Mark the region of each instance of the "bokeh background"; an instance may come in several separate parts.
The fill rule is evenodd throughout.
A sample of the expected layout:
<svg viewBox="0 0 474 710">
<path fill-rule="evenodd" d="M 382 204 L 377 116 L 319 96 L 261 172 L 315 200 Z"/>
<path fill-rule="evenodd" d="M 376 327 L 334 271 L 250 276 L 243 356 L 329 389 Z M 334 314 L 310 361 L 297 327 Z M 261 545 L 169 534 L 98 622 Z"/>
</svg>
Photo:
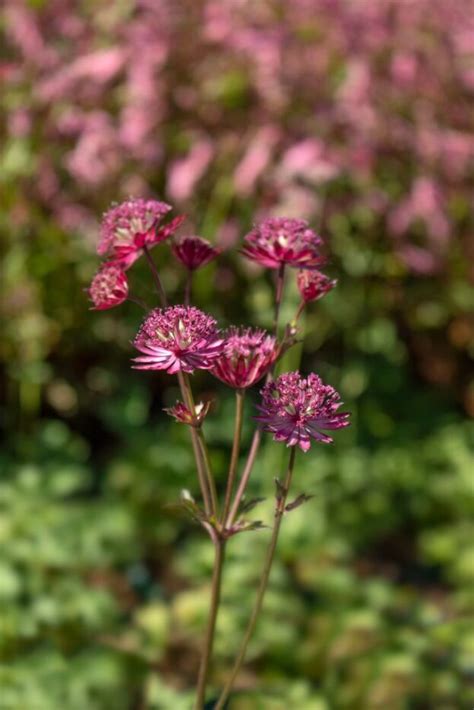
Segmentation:
<svg viewBox="0 0 474 710">
<path fill-rule="evenodd" d="M 189 215 L 186 231 L 201 234 L 228 249 L 218 265 L 211 265 L 197 278 L 196 303 L 226 323 L 271 324 L 271 277 L 245 262 L 234 250 L 253 220 L 276 213 L 307 218 L 326 239 L 338 288 L 309 310 L 303 354 L 295 350 L 286 365 L 314 369 L 340 390 L 353 416 L 353 427 L 337 435 L 335 444 L 299 457 L 295 487 L 316 497 L 286 518 L 266 608 L 231 706 L 236 709 L 360 710 L 411 708 L 445 710 L 473 707 L 474 652 L 473 443 L 473 220 L 469 202 L 473 186 L 474 10 L 467 0 L 97 0 L 3 0 L 1 68 L 2 97 L 0 171 L 2 188 L 2 423 L 5 433 L 0 484 L 0 706 L 2 710 L 189 710 L 206 610 L 212 551 L 204 535 L 171 507 L 183 487 L 196 490 L 187 432 L 160 412 L 177 394 L 172 378 L 130 370 L 131 343 L 142 314 L 133 303 L 105 313 L 90 312 L 85 289 L 98 264 L 95 253 L 100 215 L 114 201 L 133 195 L 160 197 Z M 240 535 L 230 543 L 212 682 L 219 687 L 247 617 L 268 531 Z M 232 399 L 208 375 L 198 376 L 195 389 L 218 400 L 206 427 L 216 471 L 222 477 L 231 437 Z M 266 441 L 251 485 L 254 494 L 270 496 L 283 451 Z M 183 277 L 163 246 L 155 250 L 165 284 L 176 301 L 180 298 Z M 145 266 L 138 262 L 130 272 L 136 292 L 153 299 Z M 298 301 L 290 279 L 283 312 L 289 318 Z M 257 510 L 262 520 L 271 520 L 270 501 Z"/>
</svg>

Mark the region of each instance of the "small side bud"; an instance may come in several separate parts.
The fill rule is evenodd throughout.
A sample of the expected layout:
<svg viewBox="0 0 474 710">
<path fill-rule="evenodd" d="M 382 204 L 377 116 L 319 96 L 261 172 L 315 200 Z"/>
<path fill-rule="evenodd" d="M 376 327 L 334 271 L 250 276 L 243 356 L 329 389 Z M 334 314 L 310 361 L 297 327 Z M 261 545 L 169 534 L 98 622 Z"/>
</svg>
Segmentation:
<svg viewBox="0 0 474 710">
<path fill-rule="evenodd" d="M 202 402 L 195 405 L 194 415 L 183 402 L 178 401 L 173 407 L 163 409 L 166 413 L 175 418 L 178 423 L 186 424 L 190 426 L 197 427 L 201 426 L 210 409 L 211 403 L 210 401 L 204 403 Z"/>
</svg>

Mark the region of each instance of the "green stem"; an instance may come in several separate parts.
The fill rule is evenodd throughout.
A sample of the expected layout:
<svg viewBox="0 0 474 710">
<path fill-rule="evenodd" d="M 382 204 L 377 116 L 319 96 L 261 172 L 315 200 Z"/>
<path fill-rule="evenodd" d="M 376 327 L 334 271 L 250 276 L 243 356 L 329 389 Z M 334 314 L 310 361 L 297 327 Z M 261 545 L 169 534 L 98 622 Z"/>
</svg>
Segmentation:
<svg viewBox="0 0 474 710">
<path fill-rule="evenodd" d="M 285 509 L 288 494 L 292 478 L 296 451 L 296 447 L 292 447 L 289 460 L 282 491 L 277 497 L 275 511 L 274 523 L 272 535 L 267 552 L 262 575 L 253 609 L 237 658 L 235 662 L 230 676 L 215 707 L 215 710 L 223 710 L 237 676 L 244 661 L 248 645 L 256 625 L 263 603 L 268 583 L 276 548 L 282 520 Z"/>
<path fill-rule="evenodd" d="M 261 432 L 260 428 L 256 428 L 252 440 L 244 470 L 227 520 L 227 527 L 230 527 L 237 516 L 239 507 L 247 486 L 257 456 L 261 441 Z M 283 293 L 285 269 L 285 265 L 283 262 L 279 268 L 277 279 L 275 296 L 274 317 L 274 334 L 277 339 L 278 333 L 280 309 Z M 276 361 L 266 378 L 267 382 L 272 379 Z"/>
<path fill-rule="evenodd" d="M 203 710 L 205 703 L 205 695 L 210 662 L 211 658 L 217 617 L 220 599 L 223 563 L 225 555 L 225 541 L 218 539 L 215 542 L 215 555 L 212 582 L 210 608 L 199 671 L 197 685 L 196 698 L 194 708 L 196 710 Z"/>
<path fill-rule="evenodd" d="M 218 503 L 215 483 L 211 468 L 209 453 L 202 429 L 200 427 L 196 430 L 204 464 L 204 470 L 210 493 L 212 509 L 212 513 L 217 521 L 218 515 Z"/>
<path fill-rule="evenodd" d="M 285 267 L 285 263 L 281 263 L 278 272 L 277 278 L 275 300 L 274 323 L 274 328 L 275 336 L 279 335 L 278 334 L 278 330 L 280 309 L 282 299 L 284 283 Z"/>
<path fill-rule="evenodd" d="M 259 449 L 261 438 L 261 431 L 258 427 L 254 433 L 244 470 L 233 502 L 226 523 L 226 527 L 230 527 L 238 515 L 238 511 L 241 501 L 246 489 L 255 461 Z"/>
<path fill-rule="evenodd" d="M 167 299 L 166 294 L 159 275 L 158 270 L 149 250 L 150 249 L 145 245 L 143 247 L 143 251 L 150 267 L 151 272 L 163 307 L 167 307 Z"/>
<path fill-rule="evenodd" d="M 223 526 L 225 526 L 231 503 L 232 495 L 235 481 L 240 450 L 240 446 L 243 420 L 243 410 L 245 390 L 236 389 L 236 409 L 233 442 L 224 502 L 221 520 Z"/>
<path fill-rule="evenodd" d="M 294 317 L 294 322 L 297 323 L 306 306 L 306 302 L 303 300 L 302 300 L 299 305 Z"/>
<path fill-rule="evenodd" d="M 191 270 L 187 270 L 187 272 L 184 293 L 184 303 L 186 306 L 190 305 L 192 291 L 192 287 L 193 273 Z"/>
<path fill-rule="evenodd" d="M 132 296 L 127 296 L 127 300 L 139 306 L 146 311 L 150 311 L 150 307 L 141 298 Z"/>
<path fill-rule="evenodd" d="M 211 469 L 210 459 L 205 439 L 201 427 L 193 428 L 199 445 L 200 456 L 202 461 L 204 475 L 210 496 L 211 502 L 211 511 L 217 520 L 218 511 L 217 494 L 214 480 Z M 195 405 L 189 376 L 187 373 L 181 372 L 181 377 L 186 394 L 187 400 L 186 404 L 191 412 L 195 413 Z"/>
<path fill-rule="evenodd" d="M 193 426 L 189 426 L 191 434 L 193 450 L 195 458 L 201 492 L 203 499 L 205 511 L 208 517 L 213 514 L 213 510 L 212 502 L 208 485 L 200 442 L 197 429 Z M 191 413 L 195 413 L 195 407 L 189 380 L 183 372 L 178 372 L 178 379 L 184 403 Z"/>
</svg>

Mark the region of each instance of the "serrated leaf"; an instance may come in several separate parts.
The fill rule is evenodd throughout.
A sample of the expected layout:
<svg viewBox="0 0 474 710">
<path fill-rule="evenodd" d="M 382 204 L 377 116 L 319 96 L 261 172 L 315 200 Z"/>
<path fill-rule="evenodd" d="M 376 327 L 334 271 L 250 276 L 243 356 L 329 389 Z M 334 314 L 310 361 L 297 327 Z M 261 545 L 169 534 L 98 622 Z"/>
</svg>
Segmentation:
<svg viewBox="0 0 474 710">
<path fill-rule="evenodd" d="M 289 503 L 285 507 L 285 511 L 288 512 L 297 508 L 314 497 L 314 495 L 309 495 L 302 493 L 295 499 Z"/>
<path fill-rule="evenodd" d="M 250 511 L 260 503 L 266 500 L 265 499 L 264 497 L 257 497 L 246 502 L 241 506 L 240 511 L 242 513 L 247 513 Z"/>
</svg>

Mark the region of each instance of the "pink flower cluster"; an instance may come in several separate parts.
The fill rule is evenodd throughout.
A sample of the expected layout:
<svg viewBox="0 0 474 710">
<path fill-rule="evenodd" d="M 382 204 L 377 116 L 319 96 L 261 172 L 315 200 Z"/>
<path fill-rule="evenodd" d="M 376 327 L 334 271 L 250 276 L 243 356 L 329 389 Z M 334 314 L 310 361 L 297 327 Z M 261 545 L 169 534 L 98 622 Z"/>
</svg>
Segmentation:
<svg viewBox="0 0 474 710">
<path fill-rule="evenodd" d="M 181 371 L 191 373 L 197 369 L 210 369 L 222 350 L 223 340 L 218 331 L 216 320 L 195 307 L 178 305 L 151 311 L 143 323 L 133 343 L 142 355 L 134 359 L 134 369 L 149 370 L 166 370 L 170 375 Z"/>
<path fill-rule="evenodd" d="M 262 404 L 258 407 L 260 414 L 257 419 L 262 425 L 264 430 L 273 433 L 275 441 L 284 442 L 289 446 L 299 446 L 305 453 L 311 447 L 311 439 L 324 443 L 332 443 L 333 439 L 323 430 L 336 430 L 349 425 L 349 413 L 337 412 L 341 405 L 340 396 L 334 388 L 324 384 L 316 374 L 311 374 L 305 379 L 298 372 L 291 372 L 282 375 L 275 381 L 267 382 L 262 391 Z"/>
<path fill-rule="evenodd" d="M 176 305 L 152 310 L 145 318 L 133 343 L 140 355 L 133 359 L 133 368 L 143 370 L 163 370 L 170 374 L 191 373 L 197 370 L 210 370 L 215 377 L 236 390 L 245 390 L 270 374 L 275 362 L 287 346 L 284 338 L 280 343 L 277 337 L 260 329 L 230 327 L 227 332 L 221 333 L 214 318 L 191 305 Z M 276 441 L 285 441 L 288 446 L 298 445 L 304 452 L 309 449 L 311 439 L 327 443 L 333 440 L 321 430 L 342 428 L 348 424 L 348 414 L 336 412 L 341 404 L 338 393 L 313 374 L 304 379 L 296 371 L 269 381 L 262 390 L 262 402 L 258 419 L 266 430 L 272 432 Z M 98 251 L 116 259 L 103 265 L 92 282 L 88 292 L 96 309 L 103 310 L 122 303 L 128 296 L 128 283 L 124 269 L 132 263 L 144 249 L 165 240 L 173 228 L 160 226 L 161 218 L 172 208 L 164 203 L 151 200 L 135 199 L 113 207 L 104 217 Z M 260 223 L 245 237 L 243 251 L 247 257 L 271 269 L 287 266 L 300 267 L 296 281 L 302 297 L 299 313 L 306 303 L 317 300 L 334 287 L 336 283 L 315 268 L 324 260 L 320 253 L 322 239 L 312 231 L 306 221 L 281 217 L 267 219 Z M 180 238 L 171 248 L 190 273 L 216 257 L 221 252 L 199 236 Z M 210 405 L 198 405 L 193 412 L 185 402 L 177 402 L 175 406 L 166 410 L 175 420 L 199 428 L 208 411 Z M 166 300 L 153 260 L 150 264 L 159 291 Z"/>
<path fill-rule="evenodd" d="M 322 240 L 309 226 L 306 220 L 282 218 L 268 218 L 256 226 L 245 238 L 242 253 L 249 258 L 268 268 L 277 269 L 283 264 L 293 267 L 312 269 L 319 267 L 325 260 L 320 251 Z"/>
<path fill-rule="evenodd" d="M 185 219 L 181 216 L 177 217 L 166 225 L 160 225 L 162 218 L 173 208 L 169 205 L 163 202 L 138 198 L 129 200 L 113 207 L 104 215 L 101 227 L 100 240 L 97 250 L 100 255 L 106 255 L 125 269 L 129 268 L 140 255 L 145 247 L 150 248 L 171 236 Z"/>
<path fill-rule="evenodd" d="M 238 389 L 245 389 L 255 384 L 268 372 L 278 357 L 279 347 L 276 338 L 259 329 L 231 327 L 224 335 L 222 352 L 213 364 L 212 374 L 229 386 Z"/>
</svg>

